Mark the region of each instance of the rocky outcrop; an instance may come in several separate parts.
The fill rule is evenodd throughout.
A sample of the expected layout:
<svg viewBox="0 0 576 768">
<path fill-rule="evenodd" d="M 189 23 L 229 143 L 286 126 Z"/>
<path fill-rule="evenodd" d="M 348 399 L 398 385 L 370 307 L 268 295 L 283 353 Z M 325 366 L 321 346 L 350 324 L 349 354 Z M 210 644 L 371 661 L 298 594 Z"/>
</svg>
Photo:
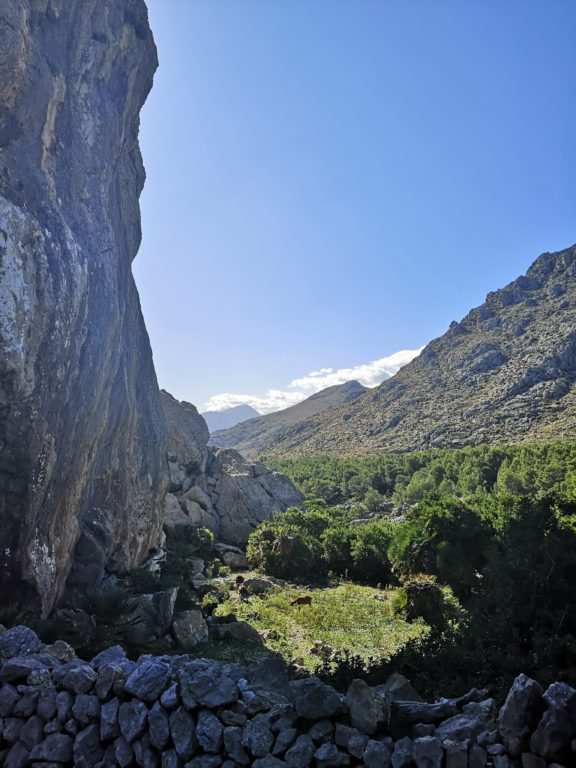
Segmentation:
<svg viewBox="0 0 576 768">
<path fill-rule="evenodd" d="M 80 4 L 58 0 L 4 0 L 0 5 L 0 519 L 2 534 L 0 557 L 0 593 L 5 616 L 28 610 L 48 612 L 68 584 L 72 587 L 95 583 L 104 571 L 131 568 L 154 547 L 160 530 L 163 498 L 168 479 L 164 447 L 164 425 L 150 348 L 130 267 L 140 242 L 139 196 L 145 176 L 138 144 L 139 111 L 149 91 L 157 61 L 144 0 L 83 0 Z"/>
<path fill-rule="evenodd" d="M 234 545 L 245 545 L 249 535 L 262 520 L 270 520 L 275 513 L 302 504 L 302 497 L 286 477 L 258 462 L 247 461 L 235 450 L 212 448 L 207 445 L 209 436 L 206 424 L 193 405 L 178 401 L 163 390 L 161 396 L 168 429 L 169 461 L 171 484 L 165 503 L 165 524 L 169 526 L 185 523 L 209 528 L 223 542 Z"/>
<path fill-rule="evenodd" d="M 278 434 L 262 452 L 269 456 L 294 456 L 306 454 L 344 455 L 437 448 L 453 448 L 484 443 L 494 444 L 557 439 L 573 439 L 576 428 L 576 250 L 575 246 L 559 252 L 542 254 L 524 275 L 502 289 L 489 294 L 484 304 L 474 309 L 460 322 L 453 322 L 445 334 L 427 345 L 419 356 L 394 376 L 350 403 L 324 412 Z"/>
<path fill-rule="evenodd" d="M 548 765 L 573 765 L 576 746 L 575 690 L 563 682 L 552 684 L 542 698 L 541 714 L 520 742 L 519 751 L 511 752 L 497 724 L 507 717 L 508 699 L 498 718 L 496 702 L 477 689 L 457 699 L 431 704 L 395 699 L 388 684 L 373 688 L 356 679 L 344 695 L 314 677 L 290 682 L 280 659 L 271 658 L 252 668 L 185 656 L 143 656 L 131 662 L 119 646 L 107 649 L 88 662 L 80 660 L 64 642 L 45 647 L 27 627 L 16 627 L 0 637 L 0 760 L 2 765 L 112 766 L 181 766 L 217 768 L 222 765 L 253 765 L 262 768 L 302 767 L 331 768 L 361 764 L 371 768 L 486 768 L 513 768 L 521 763 L 526 768 L 544 768 Z"/>
</svg>

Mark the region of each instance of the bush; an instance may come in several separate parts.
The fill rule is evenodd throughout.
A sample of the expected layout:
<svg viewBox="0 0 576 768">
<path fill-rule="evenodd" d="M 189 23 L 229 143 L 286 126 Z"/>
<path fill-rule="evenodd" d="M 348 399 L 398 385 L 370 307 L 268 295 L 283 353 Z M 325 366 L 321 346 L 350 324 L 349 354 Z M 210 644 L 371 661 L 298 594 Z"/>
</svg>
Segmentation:
<svg viewBox="0 0 576 768">
<path fill-rule="evenodd" d="M 264 523 L 259 526 L 249 539 L 247 547 L 247 556 L 251 566 L 275 577 L 282 578 L 293 578 L 317 575 L 321 564 L 321 546 L 318 540 L 292 526 L 275 523 Z"/>
</svg>

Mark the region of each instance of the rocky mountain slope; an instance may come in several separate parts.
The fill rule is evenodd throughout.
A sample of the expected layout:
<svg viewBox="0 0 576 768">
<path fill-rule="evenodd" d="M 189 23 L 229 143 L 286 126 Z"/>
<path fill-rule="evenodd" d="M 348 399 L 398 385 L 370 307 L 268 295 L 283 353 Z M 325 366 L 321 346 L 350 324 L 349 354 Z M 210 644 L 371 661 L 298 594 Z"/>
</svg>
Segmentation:
<svg viewBox="0 0 576 768">
<path fill-rule="evenodd" d="M 206 411 L 201 413 L 211 433 L 233 427 L 243 421 L 260 416 L 259 412 L 255 409 L 248 405 L 244 404 L 220 411 Z"/>
<path fill-rule="evenodd" d="M 502 289 L 489 294 L 484 304 L 474 309 L 460 322 L 453 322 L 444 335 L 428 344 L 419 356 L 390 379 L 349 403 L 327 411 L 276 434 L 264 449 L 269 456 L 314 454 L 345 455 L 505 442 L 514 443 L 544 439 L 576 437 L 576 246 L 556 253 L 545 253 L 535 261 L 526 274 Z"/>
<path fill-rule="evenodd" d="M 2 0 L 0 7 L 0 335 L 0 592 L 4 613 L 49 610 L 68 582 L 85 586 L 98 580 L 104 571 L 131 568 L 155 545 L 160 530 L 163 497 L 169 480 L 165 456 L 164 426 L 150 348 L 130 267 L 140 243 L 139 197 L 145 176 L 138 144 L 139 112 L 151 86 L 158 59 L 143 0 L 82 0 L 81 4 L 56 0 Z"/>
<path fill-rule="evenodd" d="M 165 525 L 188 524 L 210 528 L 221 542 L 233 545 L 244 545 L 249 535 L 261 521 L 271 519 L 274 513 L 302 503 L 302 497 L 286 477 L 260 463 L 247 461 L 235 450 L 208 447 L 209 432 L 205 421 L 192 404 L 178 401 L 163 390 L 161 396 L 168 434 L 168 454 L 171 477 L 171 486 L 165 502 Z"/>
<path fill-rule="evenodd" d="M 257 455 L 265 451 L 286 433 L 297 434 L 299 429 L 312 417 L 337 406 L 351 402 L 367 391 L 358 381 L 351 381 L 327 388 L 313 395 L 302 402 L 283 410 L 250 419 L 229 429 L 212 434 L 210 443 L 215 446 L 236 449 L 248 456 Z"/>
</svg>

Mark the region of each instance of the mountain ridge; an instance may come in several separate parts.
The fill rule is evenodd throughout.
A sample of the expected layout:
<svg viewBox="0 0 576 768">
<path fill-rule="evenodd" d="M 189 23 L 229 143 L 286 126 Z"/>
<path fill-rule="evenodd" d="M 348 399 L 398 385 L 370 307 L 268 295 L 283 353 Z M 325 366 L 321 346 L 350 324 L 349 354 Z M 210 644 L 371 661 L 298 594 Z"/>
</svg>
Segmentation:
<svg viewBox="0 0 576 768">
<path fill-rule="evenodd" d="M 243 421 L 253 418 L 259 417 L 261 414 L 254 408 L 247 404 L 240 404 L 220 411 L 212 410 L 205 411 L 200 414 L 207 423 L 210 433 L 230 428 Z"/>
<path fill-rule="evenodd" d="M 394 376 L 350 403 L 316 415 L 292 429 L 287 427 L 264 451 L 266 457 L 313 454 L 350 455 L 503 442 L 513 443 L 566 437 L 576 433 L 576 245 L 555 253 L 544 253 L 535 260 L 526 273 L 502 288 L 488 294 L 484 303 L 473 309 L 459 322 L 453 322 L 444 335 L 431 341 L 415 359 Z"/>
<path fill-rule="evenodd" d="M 211 435 L 210 444 L 218 447 L 233 448 L 248 456 L 254 456 L 286 429 L 292 427 L 297 428 L 298 424 L 323 411 L 337 406 L 361 395 L 368 390 L 357 381 L 353 380 L 339 385 L 334 385 L 312 395 L 307 399 L 288 408 L 247 420 L 229 429 L 217 432 Z"/>
</svg>

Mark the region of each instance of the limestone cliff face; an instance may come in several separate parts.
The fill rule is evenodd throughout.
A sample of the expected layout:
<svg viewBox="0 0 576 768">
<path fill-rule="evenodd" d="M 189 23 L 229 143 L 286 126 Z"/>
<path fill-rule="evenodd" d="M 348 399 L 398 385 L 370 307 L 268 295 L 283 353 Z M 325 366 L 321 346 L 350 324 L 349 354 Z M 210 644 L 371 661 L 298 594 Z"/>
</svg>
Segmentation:
<svg viewBox="0 0 576 768">
<path fill-rule="evenodd" d="M 171 478 L 170 493 L 166 496 L 165 513 L 165 524 L 170 527 L 179 523 L 207 527 L 223 542 L 233 545 L 244 545 L 250 534 L 262 520 L 270 520 L 275 513 L 302 504 L 303 498 L 287 477 L 256 461 L 252 463 L 235 450 L 208 447 L 209 432 L 207 424 L 194 406 L 185 402 L 180 402 L 163 390 L 161 396 L 168 432 L 168 455 Z"/>
<path fill-rule="evenodd" d="M 150 348 L 130 267 L 140 242 L 139 196 L 145 176 L 138 144 L 139 111 L 149 91 L 157 61 L 144 0 L 0 0 L 0 528 L 0 592 L 4 613 L 50 609 L 66 585 L 95 583 L 104 571 L 134 566 L 155 545 L 161 524 L 161 509 L 168 478 L 165 459 L 164 426 Z"/>
</svg>

